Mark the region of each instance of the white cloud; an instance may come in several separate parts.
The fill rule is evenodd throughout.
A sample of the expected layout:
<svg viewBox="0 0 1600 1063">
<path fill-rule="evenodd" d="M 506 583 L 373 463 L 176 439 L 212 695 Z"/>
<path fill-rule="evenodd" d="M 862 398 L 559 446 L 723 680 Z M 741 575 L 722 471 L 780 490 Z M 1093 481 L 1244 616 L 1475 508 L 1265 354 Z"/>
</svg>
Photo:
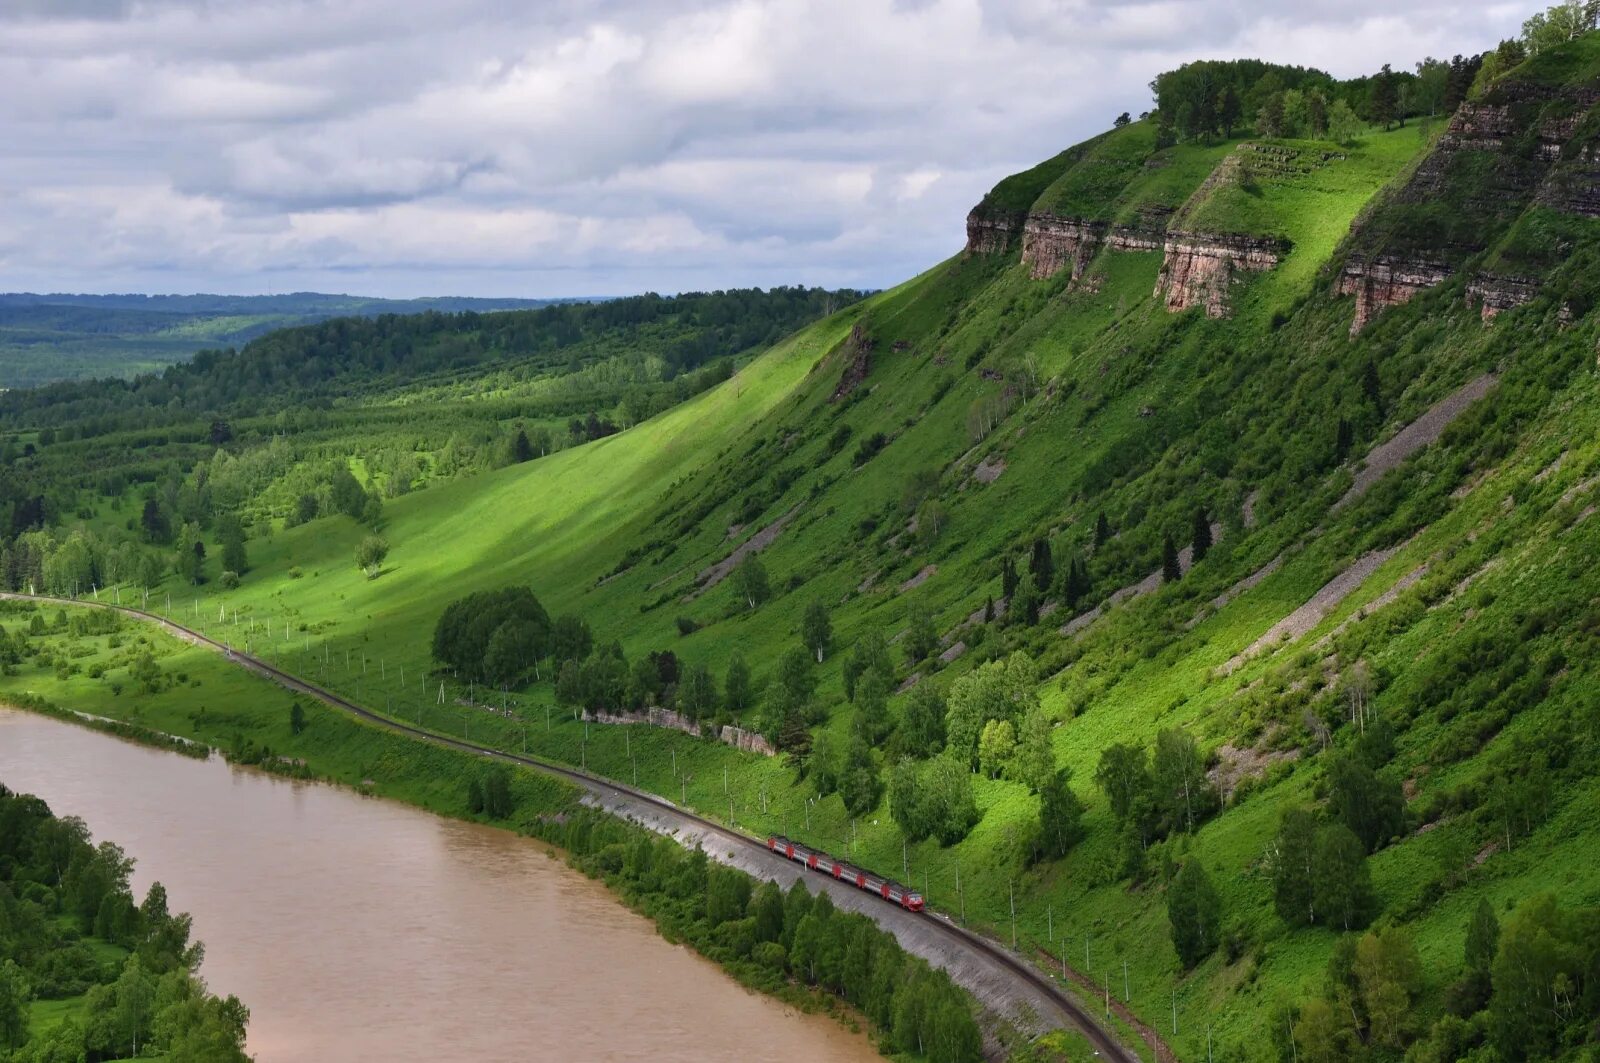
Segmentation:
<svg viewBox="0 0 1600 1063">
<path fill-rule="evenodd" d="M 965 211 L 996 179 L 1102 129 L 1112 114 L 1147 108 L 1149 79 L 1186 59 L 1246 55 L 1322 66 L 1340 75 L 1489 47 L 1526 14 L 1518 4 L 1494 3 L 1467 22 L 1444 0 L 1300 0 L 545 0 L 455 0 L 6 0 L 0 7 L 0 138 L 0 288 L 279 290 L 330 286 L 379 293 L 460 292 L 566 294 L 795 282 L 889 285 L 958 248 Z"/>
</svg>

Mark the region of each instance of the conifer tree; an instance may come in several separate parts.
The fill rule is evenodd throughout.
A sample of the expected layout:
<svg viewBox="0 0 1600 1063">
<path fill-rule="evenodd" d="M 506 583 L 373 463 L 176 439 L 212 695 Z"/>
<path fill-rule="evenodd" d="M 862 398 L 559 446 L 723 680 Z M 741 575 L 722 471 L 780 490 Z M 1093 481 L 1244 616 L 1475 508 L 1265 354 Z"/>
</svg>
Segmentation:
<svg viewBox="0 0 1600 1063">
<path fill-rule="evenodd" d="M 1369 119 L 1386 130 L 1398 119 L 1403 126 L 1403 116 L 1399 112 L 1399 93 L 1394 74 L 1389 63 L 1384 65 L 1379 74 L 1374 78 L 1369 99 Z"/>
<path fill-rule="evenodd" d="M 1018 579 L 1014 563 L 1009 553 L 1002 559 L 1002 599 L 1009 602 L 1015 592 L 1018 583 Z"/>
<path fill-rule="evenodd" d="M 1042 537 L 1034 541 L 1029 567 L 1034 586 L 1041 595 L 1047 594 L 1054 578 L 1054 560 L 1049 542 Z"/>
<path fill-rule="evenodd" d="M 1163 581 L 1169 583 L 1178 581 L 1182 575 L 1182 571 L 1176 546 L 1170 533 L 1164 536 L 1162 556 L 1162 569 Z"/>
<path fill-rule="evenodd" d="M 1112 536 L 1112 530 L 1105 512 L 1101 510 L 1097 516 L 1094 533 L 1094 544 L 1097 549 L 1106 544 Z"/>
<path fill-rule="evenodd" d="M 1196 510 L 1193 518 L 1192 539 L 1192 562 L 1198 564 L 1206 555 L 1213 544 L 1209 515 L 1203 506 Z"/>
<path fill-rule="evenodd" d="M 532 444 L 524 429 L 520 425 L 511 444 L 511 457 L 513 463 L 525 463 L 533 458 L 534 452 Z"/>
</svg>

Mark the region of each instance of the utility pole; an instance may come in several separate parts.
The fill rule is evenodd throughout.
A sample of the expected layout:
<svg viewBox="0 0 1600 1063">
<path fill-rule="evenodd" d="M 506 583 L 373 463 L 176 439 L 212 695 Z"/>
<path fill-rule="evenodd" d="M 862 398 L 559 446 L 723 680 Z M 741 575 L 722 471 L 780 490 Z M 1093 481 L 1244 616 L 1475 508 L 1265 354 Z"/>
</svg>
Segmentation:
<svg viewBox="0 0 1600 1063">
<path fill-rule="evenodd" d="M 1010 907 L 1012 934 L 1012 949 L 1015 950 L 1017 946 L 1017 939 L 1016 916 L 1014 894 L 1014 879 L 1008 883 L 1008 890 L 1010 901 Z"/>
<path fill-rule="evenodd" d="M 955 878 L 962 925 L 965 926 L 964 903 L 964 893 L 962 889 L 960 877 L 959 858 L 957 858 L 955 868 L 956 873 Z"/>
<path fill-rule="evenodd" d="M 903 878 L 909 880 L 908 856 L 907 851 L 907 842 L 903 836 L 902 844 Z"/>
<path fill-rule="evenodd" d="M 1178 1027 L 1176 1005 L 1176 990 L 1175 983 L 1172 992 L 1172 1033 L 1175 1037 L 1178 1032 Z"/>
<path fill-rule="evenodd" d="M 1053 943 L 1053 906 L 1047 906 L 1047 928 L 1048 942 Z"/>
<path fill-rule="evenodd" d="M 1126 1004 L 1131 1002 L 1129 990 L 1128 971 L 1128 965 L 1125 958 L 1122 962 L 1124 977 L 1124 1000 Z"/>
</svg>

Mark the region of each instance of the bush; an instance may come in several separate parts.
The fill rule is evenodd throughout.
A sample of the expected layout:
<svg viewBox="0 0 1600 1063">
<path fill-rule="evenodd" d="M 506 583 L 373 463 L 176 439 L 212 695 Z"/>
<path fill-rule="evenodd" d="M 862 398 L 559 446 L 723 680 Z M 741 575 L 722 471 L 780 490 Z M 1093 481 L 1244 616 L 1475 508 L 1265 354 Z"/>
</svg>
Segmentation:
<svg viewBox="0 0 1600 1063">
<path fill-rule="evenodd" d="M 888 444 L 888 438 L 883 432 L 878 432 L 860 441 L 853 459 L 853 465 L 858 468 L 870 460 Z"/>
<path fill-rule="evenodd" d="M 240 583 L 240 578 L 237 572 L 231 571 L 224 571 L 221 575 L 219 581 L 221 587 L 226 590 L 238 589 Z"/>
</svg>

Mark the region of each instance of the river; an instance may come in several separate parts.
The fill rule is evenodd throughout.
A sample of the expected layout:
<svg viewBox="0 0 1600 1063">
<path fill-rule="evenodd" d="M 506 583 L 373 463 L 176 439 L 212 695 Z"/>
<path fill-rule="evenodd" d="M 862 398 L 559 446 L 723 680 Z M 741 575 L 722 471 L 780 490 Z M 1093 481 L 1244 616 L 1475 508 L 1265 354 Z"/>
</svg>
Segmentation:
<svg viewBox="0 0 1600 1063">
<path fill-rule="evenodd" d="M 57 814 L 82 816 L 97 840 L 113 840 L 135 859 L 135 895 L 159 878 L 175 910 L 190 911 L 207 950 L 202 972 L 214 992 L 237 994 L 251 1010 L 248 1047 L 260 1063 L 299 1061 L 702 1060 L 790 1061 L 796 1058 L 859 1061 L 879 1059 L 868 1039 L 820 1015 L 807 1015 L 737 985 L 708 960 L 660 938 L 652 923 L 622 906 L 606 889 L 552 858 L 533 840 L 320 784 L 299 782 L 153 750 L 46 718 L 0 708 L 0 781 L 15 791 L 37 793 Z"/>
</svg>

